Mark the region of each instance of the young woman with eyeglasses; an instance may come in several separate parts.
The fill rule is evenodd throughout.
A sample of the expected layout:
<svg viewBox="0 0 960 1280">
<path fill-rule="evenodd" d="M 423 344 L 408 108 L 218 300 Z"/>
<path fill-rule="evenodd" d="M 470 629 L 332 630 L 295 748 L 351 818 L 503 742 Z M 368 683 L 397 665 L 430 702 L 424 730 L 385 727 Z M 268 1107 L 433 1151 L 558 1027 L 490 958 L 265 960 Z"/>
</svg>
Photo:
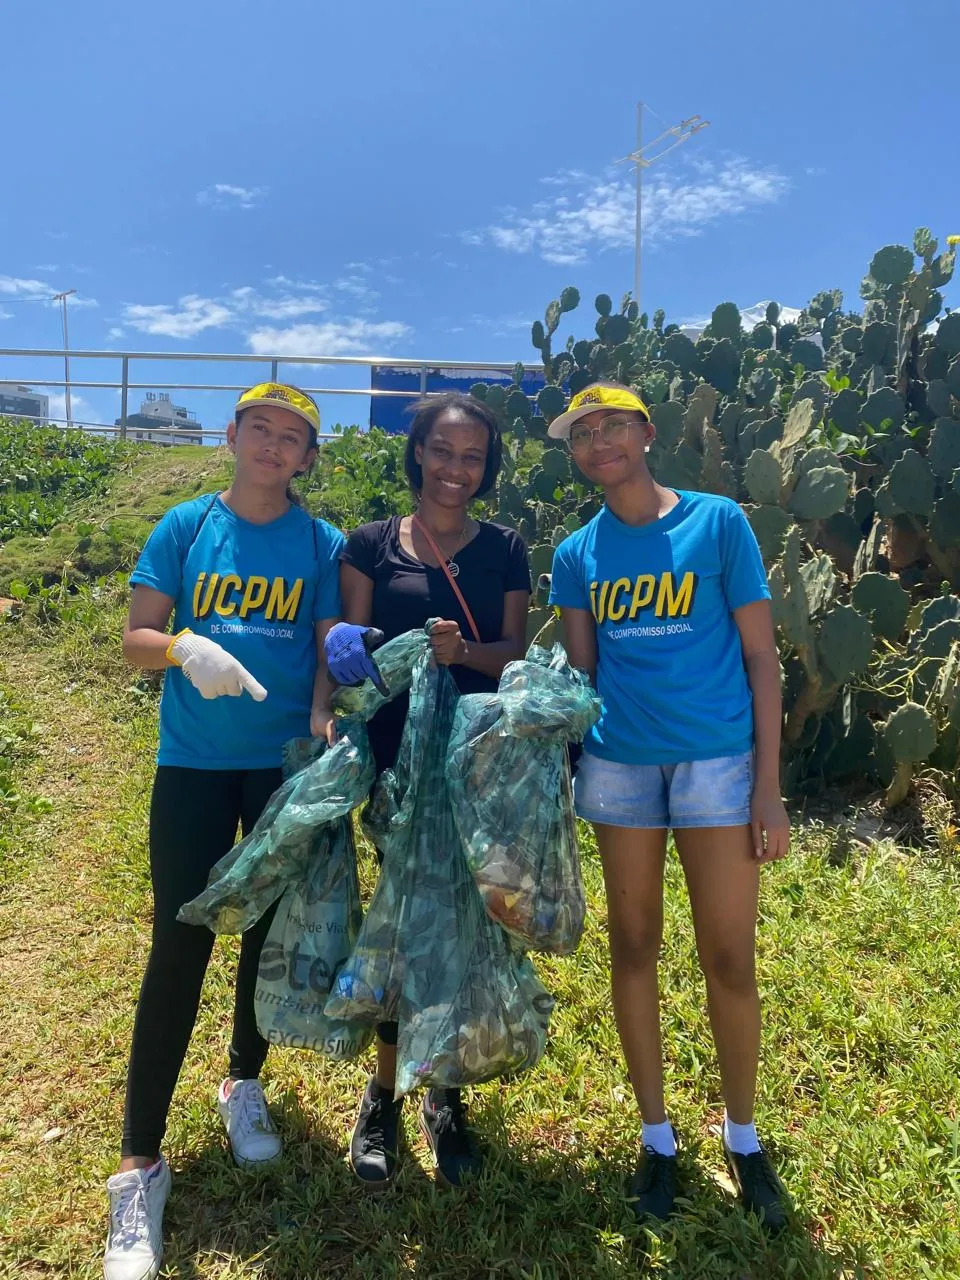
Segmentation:
<svg viewBox="0 0 960 1280">
<path fill-rule="evenodd" d="M 575 782 L 577 812 L 594 825 L 605 877 L 615 1017 L 642 1121 L 641 1159 L 627 1189 L 636 1216 L 666 1219 L 677 1196 L 676 1137 L 665 1110 L 659 1011 L 658 964 L 663 922 L 663 879 L 668 833 L 671 829 L 687 883 L 725 1102 L 722 1150 L 743 1203 L 775 1231 L 785 1224 L 786 1194 L 754 1127 L 754 1104 L 762 1019 L 754 969 L 760 866 L 787 854 L 790 828 L 779 790 L 780 674 L 765 573 L 755 538 L 741 508 L 730 499 L 700 492 L 678 492 L 655 483 L 646 459 L 656 433 L 646 406 L 629 388 L 604 382 L 582 390 L 549 429 L 551 437 L 566 439 L 579 471 L 602 489 L 605 503 L 599 515 L 557 547 L 550 600 L 561 608 L 570 660 L 593 675 L 603 702 L 603 713 L 585 743 Z"/>
</svg>

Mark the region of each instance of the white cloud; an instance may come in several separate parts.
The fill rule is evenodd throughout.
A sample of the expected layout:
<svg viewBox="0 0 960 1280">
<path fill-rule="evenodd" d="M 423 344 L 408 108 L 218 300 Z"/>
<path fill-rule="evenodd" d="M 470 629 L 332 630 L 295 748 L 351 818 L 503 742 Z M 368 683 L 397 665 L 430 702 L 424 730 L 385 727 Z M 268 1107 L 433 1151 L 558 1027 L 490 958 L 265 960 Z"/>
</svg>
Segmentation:
<svg viewBox="0 0 960 1280">
<path fill-rule="evenodd" d="M 29 299 L 46 300 L 50 306 L 59 307 L 61 303 L 53 298 L 52 286 L 48 283 L 39 280 L 0 275 L 0 295 L 15 300 L 25 300 Z M 98 300 L 73 293 L 68 300 L 68 305 L 71 310 L 76 309 L 95 308 L 99 306 Z"/>
<path fill-rule="evenodd" d="M 108 332 L 108 340 L 115 340 L 123 337 L 124 333 L 123 328 L 117 327 L 112 327 Z"/>
<path fill-rule="evenodd" d="M 33 296 L 38 294 L 49 297 L 51 293 L 51 286 L 46 282 L 34 279 L 24 279 L 0 274 L 0 294 L 15 297 L 23 295 Z"/>
<path fill-rule="evenodd" d="M 469 245 L 488 243 L 508 253 L 537 253 L 544 261 L 565 265 L 584 262 L 591 253 L 632 247 L 635 233 L 635 189 L 631 179 L 611 176 L 590 179 L 574 170 L 545 181 L 565 192 L 535 204 L 527 213 L 509 208 L 500 223 L 464 232 L 460 238 Z M 789 189 L 789 180 L 774 167 L 762 168 L 738 157 L 719 162 L 700 162 L 685 165 L 676 173 L 658 171 L 647 176 L 643 188 L 643 236 L 647 244 L 699 235 L 714 221 L 777 203 Z"/>
<path fill-rule="evenodd" d="M 0 321 L 4 320 L 13 319 L 13 314 L 0 308 Z"/>
<path fill-rule="evenodd" d="M 252 310 L 260 317 L 273 320 L 295 319 L 303 316 L 320 313 L 327 310 L 329 305 L 325 300 L 317 297 L 300 298 L 288 297 L 274 300 L 260 299 Z"/>
<path fill-rule="evenodd" d="M 39 264 L 34 269 L 39 272 L 44 273 L 55 273 L 61 268 L 56 264 Z"/>
<path fill-rule="evenodd" d="M 178 310 L 167 304 L 150 305 L 130 304 L 124 308 L 123 320 L 126 325 L 140 332 L 179 339 L 193 338 L 207 329 L 221 327 L 232 319 L 232 311 L 221 302 L 192 294 L 179 298 Z"/>
<path fill-rule="evenodd" d="M 252 208 L 264 198 L 270 188 L 262 187 L 247 188 L 231 184 L 217 183 L 197 193 L 197 202 L 202 205 L 219 209 L 239 208 L 246 209 Z"/>
<path fill-rule="evenodd" d="M 328 309 L 328 300 L 317 293 L 311 293 L 298 297 L 286 292 L 278 297 L 264 296 L 250 285 L 232 290 L 230 297 L 235 311 L 248 312 L 258 317 L 275 320 L 295 319 L 302 316 L 320 313 Z"/>
<path fill-rule="evenodd" d="M 540 182 L 544 185 L 557 187 L 566 186 L 572 182 L 577 183 L 585 182 L 589 180 L 589 175 L 582 171 L 574 169 L 571 169 L 562 171 L 557 174 L 541 178 Z"/>
<path fill-rule="evenodd" d="M 410 333 L 408 326 L 400 321 L 375 319 L 374 302 L 379 296 L 360 275 L 345 276 L 326 286 L 279 275 L 268 280 L 264 289 L 253 285 L 235 287 L 214 298 L 192 294 L 181 297 L 176 304 L 126 304 L 120 318 L 123 327 L 154 335 L 178 339 L 191 339 L 208 330 L 228 328 L 244 331 L 252 351 L 289 355 L 340 354 L 387 346 Z M 336 297 L 350 298 L 352 315 L 344 318 L 334 311 Z M 324 319 L 311 322 L 284 324 L 319 316 Z M 110 335 L 120 337 L 124 330 L 118 326 Z"/>
<path fill-rule="evenodd" d="M 380 297 L 379 292 L 371 288 L 367 281 L 360 276 L 354 274 L 334 281 L 333 288 L 339 292 L 344 293 L 363 301 L 374 301 Z"/>
<path fill-rule="evenodd" d="M 509 314 L 502 314 L 498 316 L 492 316 L 487 314 L 473 313 L 467 317 L 470 325 L 475 329 L 496 337 L 510 337 L 515 339 L 517 332 L 525 330 L 529 333 L 530 327 L 529 317 L 519 312 Z"/>
<path fill-rule="evenodd" d="M 283 274 L 279 274 L 266 279 L 265 284 L 273 287 L 310 293 L 323 291 L 327 286 L 316 281 L 292 278 Z"/>
<path fill-rule="evenodd" d="M 379 292 L 371 288 L 362 275 L 344 275 L 338 280 L 334 280 L 333 287 L 337 293 L 343 293 L 354 300 L 358 309 L 368 315 L 373 315 L 380 297 Z"/>
<path fill-rule="evenodd" d="M 361 319 L 348 319 L 344 321 L 297 325 L 284 329 L 268 327 L 257 329 L 248 335 L 249 348 L 256 354 L 290 357 L 303 356 L 324 356 L 350 354 L 371 354 L 390 346 L 411 333 L 410 327 L 403 322 L 393 321 L 373 322 Z"/>
<path fill-rule="evenodd" d="M 71 391 L 71 421 L 75 423 L 102 423 L 102 416 L 80 395 L 75 391 Z M 65 425 L 67 420 L 65 392 L 41 391 L 49 397 L 48 417 L 50 421 L 60 424 Z"/>
</svg>

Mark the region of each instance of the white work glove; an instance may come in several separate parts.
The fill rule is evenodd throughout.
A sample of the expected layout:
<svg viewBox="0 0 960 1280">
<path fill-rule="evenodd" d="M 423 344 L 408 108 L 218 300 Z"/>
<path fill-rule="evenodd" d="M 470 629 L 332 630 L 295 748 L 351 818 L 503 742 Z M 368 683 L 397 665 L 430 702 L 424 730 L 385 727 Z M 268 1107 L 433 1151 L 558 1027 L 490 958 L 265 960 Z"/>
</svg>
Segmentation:
<svg viewBox="0 0 960 1280">
<path fill-rule="evenodd" d="M 240 696 L 245 689 L 258 703 L 267 697 L 267 690 L 245 669 L 243 665 L 216 642 L 185 630 L 174 638 L 167 650 L 168 659 L 180 668 L 204 699 L 213 699 L 220 696 Z"/>
</svg>

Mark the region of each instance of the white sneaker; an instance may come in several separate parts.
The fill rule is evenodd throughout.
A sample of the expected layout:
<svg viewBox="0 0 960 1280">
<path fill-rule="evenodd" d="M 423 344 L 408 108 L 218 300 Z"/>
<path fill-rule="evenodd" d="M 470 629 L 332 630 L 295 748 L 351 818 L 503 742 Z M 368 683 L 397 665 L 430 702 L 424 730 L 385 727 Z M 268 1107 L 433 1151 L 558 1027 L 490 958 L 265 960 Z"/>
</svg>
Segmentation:
<svg viewBox="0 0 960 1280">
<path fill-rule="evenodd" d="M 261 1083 L 256 1079 L 233 1081 L 225 1080 L 220 1087 L 218 1098 L 218 1110 L 227 1132 L 235 1161 L 239 1165 L 266 1163 L 279 1158 L 282 1148 L 282 1141 L 269 1113 Z"/>
<path fill-rule="evenodd" d="M 110 1199 L 110 1225 L 103 1263 L 104 1280 L 154 1280 L 159 1271 L 162 1255 L 162 1224 L 164 1207 L 171 1185 L 170 1169 L 161 1155 L 158 1163 L 147 1169 L 137 1169 L 111 1176 L 106 1184 Z"/>
</svg>

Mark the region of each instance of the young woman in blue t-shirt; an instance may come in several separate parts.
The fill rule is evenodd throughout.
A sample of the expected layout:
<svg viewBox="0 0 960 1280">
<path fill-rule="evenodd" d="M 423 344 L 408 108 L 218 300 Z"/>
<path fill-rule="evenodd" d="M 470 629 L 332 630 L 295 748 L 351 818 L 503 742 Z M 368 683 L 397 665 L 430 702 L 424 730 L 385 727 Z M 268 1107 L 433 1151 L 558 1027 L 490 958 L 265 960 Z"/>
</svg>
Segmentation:
<svg viewBox="0 0 960 1280">
<path fill-rule="evenodd" d="M 676 1137 L 665 1115 L 657 969 L 663 922 L 663 877 L 668 828 L 672 830 L 688 887 L 726 1107 L 723 1129 L 724 1154 L 742 1201 L 776 1231 L 785 1223 L 786 1194 L 753 1125 L 761 1027 L 755 967 L 759 867 L 788 851 L 789 828 L 779 786 L 780 674 L 765 573 L 755 538 L 739 505 L 725 497 L 673 491 L 654 482 L 645 459 L 655 433 L 646 406 L 633 392 L 614 384 L 596 384 L 578 393 L 548 434 L 566 440 L 579 470 L 604 491 L 605 507 L 590 523 L 560 544 L 554 559 L 551 601 L 561 608 L 570 660 L 594 675 L 603 703 L 602 716 L 586 740 L 575 783 L 577 812 L 594 825 L 606 880 L 614 1013 L 642 1119 L 642 1153 L 627 1195 L 638 1217 L 666 1218 L 673 1210 L 676 1191 Z"/>
<path fill-rule="evenodd" d="M 469 396 L 453 393 L 430 398 L 415 407 L 405 454 L 405 473 L 418 503 L 415 516 L 397 516 L 360 527 L 351 534 L 340 558 L 344 621 L 331 629 L 325 644 L 330 674 L 346 685 L 377 674 L 362 640 L 368 627 L 378 628 L 389 639 L 440 617 L 430 635 L 435 662 L 448 667 L 461 693 L 494 692 L 506 664 L 524 655 L 530 576 L 526 548 L 518 533 L 503 526 L 470 518 L 470 502 L 492 490 L 501 467 L 502 445 L 497 419 L 487 406 Z M 398 1024 L 386 1021 L 378 1026 L 377 1068 L 366 1087 L 350 1145 L 350 1163 L 357 1177 L 368 1188 L 383 1188 L 396 1176 L 401 1099 L 394 1099 Z M 480 1169 L 480 1156 L 473 1141 L 459 1089 L 428 1089 L 420 1113 L 421 1128 L 433 1153 L 440 1179 L 454 1186 Z M 368 725 L 378 773 L 395 764 L 409 702 L 405 694 L 382 708 Z"/>
<path fill-rule="evenodd" d="M 310 733 L 335 739 L 322 640 L 340 613 L 339 558 L 343 535 L 297 506 L 289 486 L 292 478 L 308 471 L 316 455 L 320 415 L 314 402 L 294 387 L 267 382 L 242 394 L 226 436 L 237 463 L 229 489 L 175 506 L 156 526 L 132 574 L 133 594 L 123 644 L 127 661 L 144 669 L 165 669 L 156 773 L 150 809 L 150 860 L 154 902 L 152 941 L 136 1014 L 129 1066 L 120 1169 L 108 1182 L 111 1218 L 104 1262 L 105 1280 L 133 1280 L 157 1275 L 162 1251 L 162 1216 L 171 1176 L 160 1151 L 169 1107 L 195 1021 L 214 934 L 176 921 L 179 908 L 204 889 L 210 869 L 255 822 L 280 781 L 281 749 L 285 740 Z M 229 1074 L 220 1087 L 217 1104 L 237 1163 L 252 1164 L 276 1158 L 282 1148 L 258 1079 L 268 1049 L 255 1024 L 254 993 L 260 951 L 273 910 L 243 935 L 237 977 Z"/>
</svg>

